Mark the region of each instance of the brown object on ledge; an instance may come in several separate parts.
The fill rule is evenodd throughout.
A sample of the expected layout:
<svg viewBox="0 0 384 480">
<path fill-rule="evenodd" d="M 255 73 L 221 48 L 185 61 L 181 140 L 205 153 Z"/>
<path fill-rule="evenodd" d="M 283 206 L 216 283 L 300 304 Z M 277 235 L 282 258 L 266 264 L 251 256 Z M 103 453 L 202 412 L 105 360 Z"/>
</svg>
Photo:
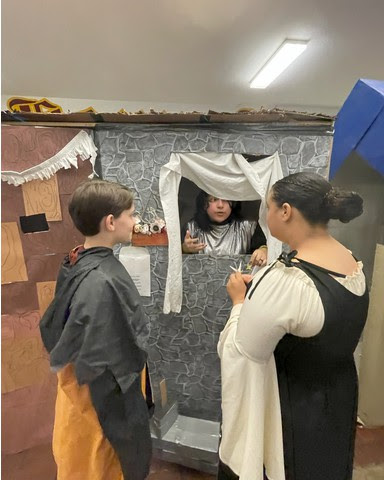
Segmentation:
<svg viewBox="0 0 384 480">
<path fill-rule="evenodd" d="M 140 233 L 133 233 L 132 238 L 132 246 L 168 246 L 168 242 L 167 231 L 162 232 L 149 235 Z"/>
<path fill-rule="evenodd" d="M 1 111 L 1 122 L 8 124 L 17 125 L 34 124 L 41 125 L 42 123 L 54 126 L 59 124 L 85 126 L 93 128 L 96 124 L 103 123 L 160 124 L 194 124 L 239 123 L 287 123 L 299 125 L 317 126 L 324 125 L 330 128 L 333 126 L 334 117 L 326 114 L 317 114 L 276 109 L 263 109 L 257 110 L 248 109 L 238 112 L 217 112 L 210 110 L 206 113 L 201 112 L 160 113 L 152 110 L 148 113 L 143 110 L 133 113 L 129 112 L 123 113 L 94 113 L 90 112 L 54 113 L 16 112 Z"/>
</svg>

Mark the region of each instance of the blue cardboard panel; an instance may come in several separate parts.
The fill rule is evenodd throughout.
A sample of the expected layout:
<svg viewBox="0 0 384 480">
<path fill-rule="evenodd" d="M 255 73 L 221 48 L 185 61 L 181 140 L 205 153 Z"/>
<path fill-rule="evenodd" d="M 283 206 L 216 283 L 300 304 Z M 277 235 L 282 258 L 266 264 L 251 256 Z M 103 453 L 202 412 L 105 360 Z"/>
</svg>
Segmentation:
<svg viewBox="0 0 384 480">
<path fill-rule="evenodd" d="M 384 81 L 360 79 L 357 83 L 345 102 L 338 115 L 335 124 L 335 130 L 330 169 L 330 179 L 334 176 L 336 172 L 344 161 L 353 150 L 357 150 L 370 165 L 375 168 L 381 173 L 383 173 L 384 163 L 382 154 L 383 150 L 384 132 L 383 128 L 384 116 Z"/>
<path fill-rule="evenodd" d="M 366 85 L 375 90 L 379 93 L 384 96 L 384 81 L 380 80 L 368 79 L 361 79 L 360 81 L 364 82 Z"/>
<path fill-rule="evenodd" d="M 383 175 L 384 175 L 384 108 L 372 124 L 357 146 L 356 150 L 367 162 L 370 166 Z"/>
</svg>

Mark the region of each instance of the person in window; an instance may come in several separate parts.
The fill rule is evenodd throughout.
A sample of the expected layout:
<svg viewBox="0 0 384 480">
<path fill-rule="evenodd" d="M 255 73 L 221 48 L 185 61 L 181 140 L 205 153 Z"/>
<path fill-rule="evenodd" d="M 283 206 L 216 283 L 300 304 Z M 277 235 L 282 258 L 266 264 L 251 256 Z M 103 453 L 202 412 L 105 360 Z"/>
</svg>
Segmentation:
<svg viewBox="0 0 384 480">
<path fill-rule="evenodd" d="M 274 184 L 267 198 L 267 224 L 272 235 L 290 246 L 291 252 L 282 254 L 277 261 L 258 271 L 253 278 L 238 272 L 230 276 L 227 286 L 233 305 L 230 317 L 219 338 L 218 351 L 221 361 L 222 387 L 222 439 L 219 452 L 220 459 L 219 480 L 262 480 L 264 467 L 268 478 L 275 480 L 352 480 L 352 475 L 357 409 L 357 376 L 353 355 L 366 321 L 369 300 L 362 263 L 354 258 L 351 252 L 329 234 L 327 226 L 330 219 L 338 219 L 345 224 L 362 213 L 362 199 L 357 193 L 338 190 L 318 174 L 303 172 L 285 177 Z"/>
<path fill-rule="evenodd" d="M 210 253 L 221 255 L 252 254 L 251 259 L 252 265 L 263 266 L 267 263 L 267 253 L 266 238 L 257 221 L 244 219 L 240 214 L 241 203 L 215 197 L 201 190 L 196 199 L 196 210 L 194 216 L 182 229 L 182 253 Z"/>
</svg>

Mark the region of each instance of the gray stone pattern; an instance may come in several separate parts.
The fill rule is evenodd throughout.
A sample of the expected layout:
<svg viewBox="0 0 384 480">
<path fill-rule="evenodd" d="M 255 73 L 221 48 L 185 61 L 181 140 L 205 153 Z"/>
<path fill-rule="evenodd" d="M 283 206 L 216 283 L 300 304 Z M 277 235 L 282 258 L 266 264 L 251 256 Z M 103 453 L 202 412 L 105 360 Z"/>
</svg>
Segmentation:
<svg viewBox="0 0 384 480">
<path fill-rule="evenodd" d="M 237 256 L 183 255 L 183 306 L 180 314 L 162 314 L 168 260 L 166 247 L 148 247 L 151 255 L 151 297 L 143 297 L 144 306 L 150 322 L 149 364 L 155 396 L 159 398 L 159 381 L 165 377 L 169 396 L 178 399 L 180 414 L 205 419 L 219 421 L 221 416 L 220 381 L 220 366 L 216 348 L 219 336 L 229 316 L 231 305 L 226 293 L 225 285 L 231 272 L 230 265 L 238 264 L 240 259 L 247 263 L 249 256 Z M 99 151 L 98 163 L 102 178 L 119 182 L 135 189 L 137 210 L 141 212 L 149 207 L 154 208 L 162 217 L 162 211 L 159 193 L 159 178 L 160 168 L 167 163 L 172 152 L 227 152 L 267 155 L 279 152 L 284 175 L 304 170 L 314 171 L 326 176 L 327 172 L 331 137 L 326 131 L 316 132 L 286 128 L 267 131 L 253 127 L 240 126 L 226 130 L 193 126 L 184 127 L 144 125 L 140 126 L 128 126 L 99 127 L 95 134 L 95 141 Z"/>
</svg>

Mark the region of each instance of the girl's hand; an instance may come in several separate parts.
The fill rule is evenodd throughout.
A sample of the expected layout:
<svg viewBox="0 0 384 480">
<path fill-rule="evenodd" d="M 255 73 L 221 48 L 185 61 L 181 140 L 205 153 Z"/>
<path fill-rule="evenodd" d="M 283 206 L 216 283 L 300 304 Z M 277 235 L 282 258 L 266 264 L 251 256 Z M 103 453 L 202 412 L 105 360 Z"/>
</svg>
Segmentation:
<svg viewBox="0 0 384 480">
<path fill-rule="evenodd" d="M 202 250 L 206 247 L 206 243 L 200 243 L 198 239 L 199 238 L 192 238 L 189 230 L 187 230 L 186 233 L 184 240 L 182 244 L 182 249 L 183 253 L 186 253 L 195 254 Z"/>
<path fill-rule="evenodd" d="M 241 274 L 241 272 L 237 272 L 230 275 L 227 285 L 227 291 L 232 301 L 233 305 L 240 304 L 238 303 L 243 303 L 247 289 L 246 290 L 246 285 L 252 278 L 252 276 L 248 274 Z"/>
<path fill-rule="evenodd" d="M 250 263 L 254 266 L 264 267 L 267 263 L 267 259 L 268 251 L 266 247 L 261 247 L 263 248 L 256 249 L 253 253 L 251 257 Z"/>
</svg>

